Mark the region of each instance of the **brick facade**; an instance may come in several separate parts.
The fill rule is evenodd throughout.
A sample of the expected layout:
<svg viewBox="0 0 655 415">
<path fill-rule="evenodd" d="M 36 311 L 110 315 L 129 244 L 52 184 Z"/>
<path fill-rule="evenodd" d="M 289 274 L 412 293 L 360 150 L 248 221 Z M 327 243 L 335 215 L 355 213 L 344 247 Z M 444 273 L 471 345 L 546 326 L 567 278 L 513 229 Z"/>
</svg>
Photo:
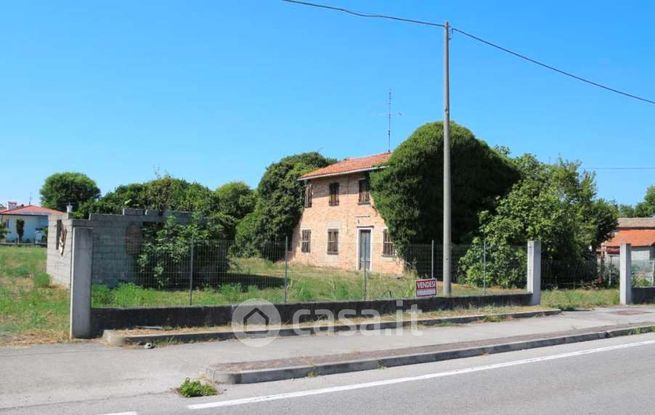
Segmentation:
<svg viewBox="0 0 655 415">
<path fill-rule="evenodd" d="M 354 173 L 313 179 L 308 181 L 312 189 L 312 206 L 304 209 L 300 220 L 293 233 L 290 258 L 290 262 L 310 265 L 332 267 L 349 270 L 359 270 L 358 256 L 359 252 L 359 234 L 361 230 L 371 230 L 370 267 L 371 272 L 390 274 L 402 274 L 404 266 L 403 261 L 397 257 L 383 255 L 383 233 L 386 229 L 385 222 L 376 209 L 372 197 L 369 204 L 359 204 L 360 180 L 368 178 L 366 173 Z M 328 254 L 328 230 L 338 229 L 338 254 Z M 331 183 L 339 183 L 338 206 L 329 206 L 330 195 L 329 191 Z M 310 252 L 302 252 L 302 230 L 311 230 Z"/>
</svg>

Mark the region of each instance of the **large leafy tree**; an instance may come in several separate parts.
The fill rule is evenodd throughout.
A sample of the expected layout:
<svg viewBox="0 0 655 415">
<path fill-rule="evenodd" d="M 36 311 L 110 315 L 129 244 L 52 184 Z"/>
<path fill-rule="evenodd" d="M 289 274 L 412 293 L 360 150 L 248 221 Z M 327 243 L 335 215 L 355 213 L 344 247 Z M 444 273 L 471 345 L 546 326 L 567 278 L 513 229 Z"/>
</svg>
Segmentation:
<svg viewBox="0 0 655 415">
<path fill-rule="evenodd" d="M 241 219 L 254 210 L 256 199 L 255 193 L 246 183 L 239 181 L 229 182 L 221 186 L 216 190 L 216 194 L 218 201 L 218 210 L 239 220 Z"/>
<path fill-rule="evenodd" d="M 372 192 L 376 207 L 382 215 L 401 254 L 408 243 L 424 243 L 434 239 L 439 240 L 442 234 L 443 190 L 443 123 L 436 122 L 422 125 L 394 151 L 386 167 L 371 174 Z M 452 236 L 454 242 L 467 242 L 478 228 L 478 213 L 483 210 L 493 211 L 498 197 L 506 194 L 519 178 L 519 173 L 508 158 L 505 151 L 496 151 L 474 136 L 470 130 L 451 122 L 452 195 Z"/>
<path fill-rule="evenodd" d="M 72 205 L 74 210 L 79 209 L 81 205 L 90 201 L 94 201 L 100 197 L 100 190 L 94 181 L 84 174 L 75 172 L 64 172 L 60 173 L 56 173 L 46 178 L 45 182 L 40 191 L 42 205 L 49 208 L 65 211 L 68 204 Z"/>
<path fill-rule="evenodd" d="M 266 248 L 269 243 L 285 241 L 285 237 L 290 236 L 301 215 L 303 206 L 304 183 L 298 180 L 303 174 L 312 170 L 327 166 L 335 161 L 327 158 L 316 152 L 309 152 L 285 157 L 267 168 L 257 188 L 257 201 L 254 211 L 246 216 L 238 225 L 236 231 L 236 238 L 237 248 L 244 253 L 256 253 L 267 256 Z"/>
<path fill-rule="evenodd" d="M 618 210 L 610 203 L 597 197 L 594 174 L 579 171 L 579 163 L 561 161 L 554 165 L 543 164 L 530 155 L 525 155 L 515 161 L 522 173 L 523 179 L 512 187 L 512 191 L 499 201 L 495 212 L 487 211 L 481 213 L 480 236 L 474 239 L 472 247 L 458 265 L 466 282 L 481 285 L 483 273 L 482 264 L 482 240 L 489 247 L 486 264 L 487 283 L 505 286 L 521 286 L 524 282 L 526 256 L 523 247 L 532 239 L 542 241 L 542 257 L 548 261 L 556 261 L 561 267 L 569 269 L 581 265 L 593 256 L 597 247 L 608 238 L 617 225 Z"/>
<path fill-rule="evenodd" d="M 193 183 L 167 175 L 144 183 L 136 183 L 120 186 L 100 199 L 84 205 L 80 211 L 80 216 L 85 216 L 89 213 L 120 213 L 123 207 L 131 207 L 153 209 L 159 212 L 170 210 L 197 212 L 208 215 L 217 211 L 217 196 L 208 188 L 198 183 Z"/>
</svg>

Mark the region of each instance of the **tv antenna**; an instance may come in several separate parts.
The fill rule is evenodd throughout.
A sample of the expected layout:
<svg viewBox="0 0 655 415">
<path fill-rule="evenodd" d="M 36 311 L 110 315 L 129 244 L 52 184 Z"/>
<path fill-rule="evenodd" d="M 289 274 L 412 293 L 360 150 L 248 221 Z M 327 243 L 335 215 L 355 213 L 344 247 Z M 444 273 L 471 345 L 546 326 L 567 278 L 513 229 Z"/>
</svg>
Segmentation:
<svg viewBox="0 0 655 415">
<path fill-rule="evenodd" d="M 391 151 L 391 141 L 392 121 L 392 117 L 395 116 L 402 116 L 402 113 L 398 112 L 399 113 L 393 113 L 392 110 L 392 91 L 393 90 L 389 89 L 388 96 L 388 114 L 387 112 L 388 119 L 388 129 L 387 133 L 388 149 L 389 154 Z"/>
</svg>

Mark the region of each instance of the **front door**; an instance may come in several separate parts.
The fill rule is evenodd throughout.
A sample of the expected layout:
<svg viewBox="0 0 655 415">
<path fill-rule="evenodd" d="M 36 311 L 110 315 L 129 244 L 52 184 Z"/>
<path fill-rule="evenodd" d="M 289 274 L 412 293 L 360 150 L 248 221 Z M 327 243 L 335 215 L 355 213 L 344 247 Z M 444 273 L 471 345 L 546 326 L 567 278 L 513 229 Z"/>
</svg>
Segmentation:
<svg viewBox="0 0 655 415">
<path fill-rule="evenodd" d="M 370 256 L 371 252 L 371 230 L 365 229 L 359 231 L 359 264 L 358 269 L 363 270 L 370 271 L 370 264 L 371 260 Z"/>
</svg>

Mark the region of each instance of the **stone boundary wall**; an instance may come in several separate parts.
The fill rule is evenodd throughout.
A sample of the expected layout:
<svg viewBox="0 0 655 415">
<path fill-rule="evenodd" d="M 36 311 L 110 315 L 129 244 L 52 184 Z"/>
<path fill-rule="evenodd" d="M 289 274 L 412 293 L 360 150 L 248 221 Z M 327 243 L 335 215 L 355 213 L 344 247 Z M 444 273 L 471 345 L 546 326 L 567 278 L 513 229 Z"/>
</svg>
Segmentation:
<svg viewBox="0 0 655 415">
<path fill-rule="evenodd" d="M 317 310 L 329 310 L 336 316 L 340 310 L 355 310 L 357 317 L 365 317 L 362 310 L 375 310 L 381 314 L 395 313 L 399 309 L 410 310 L 413 304 L 424 312 L 447 309 L 490 306 L 525 306 L 531 304 L 532 293 L 512 294 L 458 297 L 438 297 L 395 300 L 348 301 L 280 304 L 275 305 L 280 315 L 282 323 L 291 323 L 296 312 L 300 310 L 309 310 L 308 314 L 303 315 L 300 321 L 313 321 L 320 318 L 324 318 L 324 314 L 317 313 Z M 100 336 L 105 329 L 129 329 L 143 326 L 192 327 L 213 326 L 231 324 L 233 313 L 237 305 L 219 306 L 158 307 L 150 308 L 91 308 L 91 319 L 92 331 L 95 336 Z M 401 300 L 401 306 L 397 305 Z"/>
<path fill-rule="evenodd" d="M 70 287 L 73 228 L 92 228 L 93 239 L 92 266 L 92 282 L 106 284 L 110 286 L 115 285 L 121 281 L 134 281 L 135 261 L 141 241 L 143 225 L 150 223 L 163 223 L 168 217 L 173 216 L 181 223 L 188 223 L 191 217 L 189 212 L 164 212 L 163 216 L 156 212 L 141 209 L 124 208 L 122 214 L 90 214 L 89 219 L 72 219 L 71 214 L 53 215 L 49 216 L 48 235 L 47 270 L 55 284 L 66 287 Z"/>
</svg>

